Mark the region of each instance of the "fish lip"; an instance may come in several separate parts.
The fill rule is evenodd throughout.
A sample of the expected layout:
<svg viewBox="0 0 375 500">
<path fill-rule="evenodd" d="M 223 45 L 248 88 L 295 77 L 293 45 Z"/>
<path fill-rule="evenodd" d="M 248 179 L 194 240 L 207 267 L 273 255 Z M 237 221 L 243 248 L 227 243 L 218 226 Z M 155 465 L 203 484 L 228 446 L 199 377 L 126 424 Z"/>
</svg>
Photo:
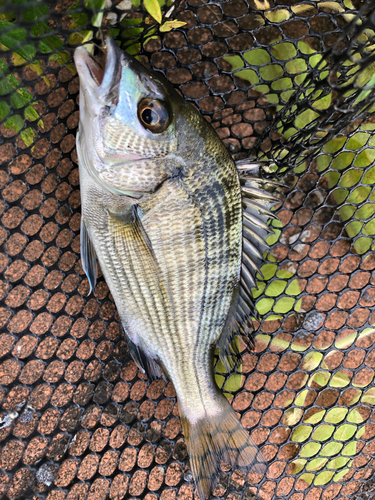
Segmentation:
<svg viewBox="0 0 375 500">
<path fill-rule="evenodd" d="M 80 84 L 85 87 L 91 87 L 100 97 L 104 98 L 115 85 L 120 81 L 121 75 L 121 70 L 122 66 L 128 64 L 124 53 L 119 48 L 115 41 L 111 37 L 107 37 L 105 44 L 102 48 L 101 54 L 97 57 L 92 56 L 87 50 L 85 46 L 81 46 L 76 49 L 74 53 L 74 59 L 78 73 L 80 77 Z"/>
<path fill-rule="evenodd" d="M 101 85 L 104 74 L 104 71 L 96 60 L 92 57 L 84 46 L 76 48 L 74 55 L 74 59 L 77 70 L 80 77 L 80 81 L 90 85 L 90 87 L 96 89 Z"/>
</svg>

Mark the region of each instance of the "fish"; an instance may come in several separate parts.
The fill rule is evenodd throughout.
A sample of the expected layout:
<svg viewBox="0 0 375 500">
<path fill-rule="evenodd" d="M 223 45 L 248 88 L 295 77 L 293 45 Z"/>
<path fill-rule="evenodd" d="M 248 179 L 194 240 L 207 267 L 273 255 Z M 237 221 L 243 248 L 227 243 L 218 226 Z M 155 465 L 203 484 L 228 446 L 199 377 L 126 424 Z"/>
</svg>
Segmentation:
<svg viewBox="0 0 375 500">
<path fill-rule="evenodd" d="M 176 391 L 180 416 L 190 462 L 190 467 L 200 500 L 207 499 L 218 480 L 222 460 L 234 467 L 243 467 L 263 475 L 266 469 L 266 460 L 226 398 L 214 382 L 213 357 L 215 348 L 228 371 L 233 367 L 233 338 L 237 335 L 249 336 L 252 330 L 251 318 L 256 312 L 251 292 L 267 250 L 266 237 L 271 231 L 269 221 L 276 217 L 271 209 L 280 200 L 274 193 L 279 183 L 260 177 L 261 164 L 245 160 L 235 163 L 214 129 L 192 104 L 188 103 L 161 75 L 150 70 L 133 57 L 122 51 L 114 40 L 108 37 L 99 57 L 92 57 L 84 47 L 76 48 L 74 58 L 80 81 L 79 126 L 77 141 L 81 196 L 81 261 L 92 292 L 96 283 L 98 262 L 116 304 L 130 352 L 137 366 L 152 379 L 161 377 L 172 381 Z"/>
</svg>

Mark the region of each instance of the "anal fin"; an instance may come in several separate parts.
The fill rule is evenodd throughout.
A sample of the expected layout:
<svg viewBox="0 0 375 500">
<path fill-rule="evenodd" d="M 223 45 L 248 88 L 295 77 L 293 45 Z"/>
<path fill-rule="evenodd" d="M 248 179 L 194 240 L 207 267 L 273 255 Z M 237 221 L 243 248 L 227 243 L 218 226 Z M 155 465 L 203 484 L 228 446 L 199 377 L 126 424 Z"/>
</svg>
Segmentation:
<svg viewBox="0 0 375 500">
<path fill-rule="evenodd" d="M 147 374 L 151 380 L 163 378 L 166 381 L 168 381 L 164 371 L 157 361 L 153 359 L 145 353 L 143 349 L 134 343 L 129 337 L 124 330 L 124 333 L 129 350 L 129 352 L 134 361 L 140 370 Z"/>
<path fill-rule="evenodd" d="M 96 284 L 98 271 L 97 270 L 97 259 L 95 250 L 93 245 L 89 237 L 88 231 L 82 216 L 81 223 L 80 246 L 82 268 L 86 275 L 88 279 L 90 287 L 89 295 L 94 291 Z"/>
</svg>

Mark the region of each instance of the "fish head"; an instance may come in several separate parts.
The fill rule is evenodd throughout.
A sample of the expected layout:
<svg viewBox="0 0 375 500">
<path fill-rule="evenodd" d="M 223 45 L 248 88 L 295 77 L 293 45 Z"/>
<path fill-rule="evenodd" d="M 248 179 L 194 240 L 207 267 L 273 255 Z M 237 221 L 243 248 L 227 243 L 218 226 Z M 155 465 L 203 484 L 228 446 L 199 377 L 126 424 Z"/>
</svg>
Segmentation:
<svg viewBox="0 0 375 500">
<path fill-rule="evenodd" d="M 173 88 L 161 77 L 149 70 L 134 58 L 120 50 L 114 40 L 108 37 L 100 58 L 96 59 L 83 47 L 77 48 L 74 55 L 76 67 L 80 78 L 80 105 L 79 148 L 87 170 L 102 186 L 117 194 L 134 193 L 136 198 L 147 192 L 153 192 L 160 183 L 170 175 L 171 166 L 167 160 L 178 149 L 178 139 L 176 119 L 179 115 L 179 109 L 184 102 Z"/>
</svg>

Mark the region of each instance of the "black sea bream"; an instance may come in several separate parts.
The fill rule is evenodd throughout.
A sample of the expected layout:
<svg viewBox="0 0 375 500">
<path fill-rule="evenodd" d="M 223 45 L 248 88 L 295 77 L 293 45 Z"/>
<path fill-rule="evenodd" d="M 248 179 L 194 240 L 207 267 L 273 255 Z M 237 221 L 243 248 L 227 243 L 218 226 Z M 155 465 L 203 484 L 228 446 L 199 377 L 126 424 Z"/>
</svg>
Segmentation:
<svg viewBox="0 0 375 500">
<path fill-rule="evenodd" d="M 221 359 L 227 368 L 230 342 L 234 334 L 247 332 L 248 320 L 254 313 L 250 290 L 265 248 L 264 238 L 270 231 L 266 221 L 273 216 L 268 210 L 277 199 L 270 194 L 275 184 L 256 178 L 258 166 L 247 163 L 236 165 L 211 125 L 163 79 L 120 50 L 114 41 L 108 37 L 101 61 L 96 62 L 82 46 L 75 51 L 75 61 L 80 79 L 80 122 L 77 140 L 82 203 L 81 257 L 91 288 L 95 288 L 97 259 L 113 296 L 125 331 L 130 351 L 138 366 L 147 371 L 150 377 L 167 376 L 174 384 L 192 471 L 201 500 L 207 498 L 218 474 L 221 459 L 235 466 L 245 466 L 263 474 L 266 462 L 229 403 L 215 384 L 212 366 L 213 349 L 218 346 Z M 246 174 L 241 181 L 238 168 Z"/>
</svg>

